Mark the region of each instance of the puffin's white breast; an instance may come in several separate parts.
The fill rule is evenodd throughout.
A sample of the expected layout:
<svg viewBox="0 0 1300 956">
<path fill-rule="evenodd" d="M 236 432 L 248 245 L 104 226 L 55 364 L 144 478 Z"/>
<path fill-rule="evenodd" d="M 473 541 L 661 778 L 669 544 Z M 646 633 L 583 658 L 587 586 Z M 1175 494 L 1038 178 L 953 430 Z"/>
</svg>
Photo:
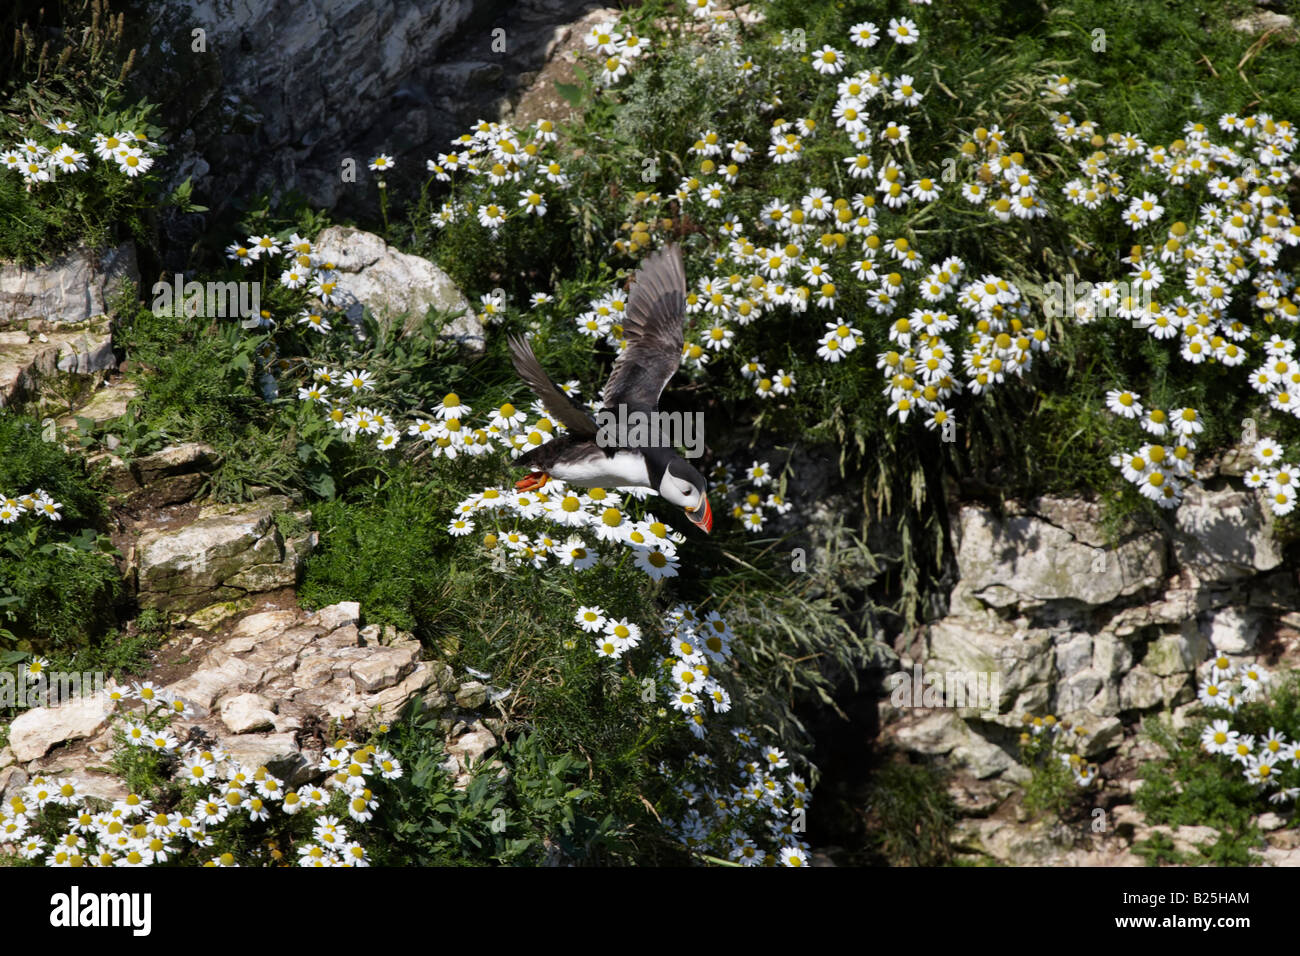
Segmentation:
<svg viewBox="0 0 1300 956">
<path fill-rule="evenodd" d="M 554 477 L 579 486 L 590 487 L 640 486 L 649 487 L 650 483 L 646 461 L 642 454 L 620 450 L 611 459 L 602 453 L 573 462 L 558 463 L 548 471 Z"/>
</svg>

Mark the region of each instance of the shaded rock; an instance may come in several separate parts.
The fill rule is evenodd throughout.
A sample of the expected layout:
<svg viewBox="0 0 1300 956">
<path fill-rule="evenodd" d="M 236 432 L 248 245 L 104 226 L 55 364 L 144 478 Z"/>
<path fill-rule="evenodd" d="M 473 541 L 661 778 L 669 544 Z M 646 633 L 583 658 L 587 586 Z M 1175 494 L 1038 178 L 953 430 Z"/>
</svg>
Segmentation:
<svg viewBox="0 0 1300 956">
<path fill-rule="evenodd" d="M 1273 11 L 1258 10 L 1231 22 L 1234 30 L 1253 35 L 1268 33 L 1278 33 L 1286 42 L 1294 42 L 1297 36 L 1293 18 L 1287 15 Z"/>
<path fill-rule="evenodd" d="M 0 262 L 0 326 L 27 319 L 35 319 L 55 323 L 78 323 L 106 313 L 109 302 L 126 280 L 138 284 L 140 279 L 134 245 L 128 241 L 111 250 L 97 251 L 80 246 L 43 265 L 26 266 L 12 262 Z"/>
<path fill-rule="evenodd" d="M 1262 852 L 1263 861 L 1266 865 L 1278 867 L 1300 867 L 1300 848 L 1284 849 L 1269 847 Z"/>
<path fill-rule="evenodd" d="M 1057 685 L 1055 712 L 1068 712 L 1085 708 L 1093 701 L 1103 689 L 1103 678 L 1092 671 L 1084 671 L 1074 675 L 1063 683 Z"/>
<path fill-rule="evenodd" d="M 39 758 L 56 745 L 93 736 L 105 726 L 114 706 L 103 693 L 68 701 L 55 707 L 39 707 L 24 711 L 9 724 L 9 746 L 17 762 L 25 762 Z"/>
<path fill-rule="evenodd" d="M 228 751 L 233 758 L 253 768 L 264 766 L 273 774 L 286 781 L 289 786 L 296 786 L 309 781 L 316 775 L 315 767 L 306 760 L 291 733 L 277 734 L 242 734 L 219 739 L 218 746 Z"/>
<path fill-rule="evenodd" d="M 1278 830 L 1285 826 L 1287 822 L 1283 817 L 1276 813 L 1272 812 L 1267 812 L 1260 815 L 1257 819 L 1257 824 L 1260 830 L 1267 832 Z"/>
<path fill-rule="evenodd" d="M 167 446 L 149 455 L 133 460 L 132 469 L 141 485 L 152 485 L 165 478 L 209 471 L 218 464 L 220 457 L 210 445 L 198 441 Z"/>
<path fill-rule="evenodd" d="M 1126 637 L 1145 627 L 1178 625 L 1195 615 L 1209 595 L 1201 589 L 1176 587 L 1167 591 L 1158 599 L 1120 609 L 1106 627 L 1117 637 Z"/>
<path fill-rule="evenodd" d="M 1123 676 L 1119 688 L 1119 703 L 1121 710 L 1142 710 L 1157 706 L 1165 700 L 1164 686 L 1161 678 L 1143 667 L 1136 667 Z"/>
<path fill-rule="evenodd" d="M 220 714 L 222 722 L 232 733 L 241 734 L 270 729 L 275 725 L 275 716 L 272 712 L 270 702 L 260 695 L 247 693 L 225 699 L 222 704 Z"/>
<path fill-rule="evenodd" d="M 124 378 L 96 390 L 87 402 L 57 421 L 62 428 L 76 429 L 78 418 L 86 418 L 96 425 L 100 425 L 124 415 L 130 402 L 139 393 L 136 384 Z"/>
<path fill-rule="evenodd" d="M 977 780 L 960 777 L 948 783 L 947 791 L 958 811 L 962 816 L 975 817 L 986 816 L 997 808 L 1016 789 L 1012 783 L 995 780 Z"/>
<path fill-rule="evenodd" d="M 1235 580 L 1278 567 L 1282 560 L 1281 551 L 1272 532 L 1272 520 L 1265 517 L 1254 494 L 1240 491 L 1209 491 L 1197 485 L 1189 485 L 1183 503 L 1174 514 L 1177 532 L 1174 538 L 1174 555 L 1179 565 L 1188 569 L 1202 582 Z"/>
<path fill-rule="evenodd" d="M 954 839 L 1002 863 L 1010 865 L 1025 865 L 1042 864 L 1062 850 L 1054 836 L 1048 823 L 1040 821 L 1024 826 L 1017 826 L 1006 820 L 994 819 L 970 819 L 958 821 Z"/>
<path fill-rule="evenodd" d="M 183 621 L 188 626 L 205 629 L 212 629 L 219 625 L 222 621 L 248 610 L 255 602 L 254 597 L 246 597 L 234 601 L 220 602 L 202 608 L 185 617 Z"/>
<path fill-rule="evenodd" d="M 1260 620 L 1256 613 L 1240 607 L 1228 607 L 1210 613 L 1201 624 L 1201 633 L 1214 650 L 1229 654 L 1245 654 L 1253 651 L 1260 632 Z"/>
<path fill-rule="evenodd" d="M 133 563 L 137 569 L 140 605 L 188 612 L 219 601 L 239 598 L 250 592 L 266 591 L 295 584 L 306 556 L 316 543 L 315 533 L 304 532 L 286 542 L 274 522 L 275 513 L 290 511 L 291 502 L 283 496 L 272 496 L 248 503 L 204 505 L 195 521 L 179 528 L 150 530 L 141 535 L 134 548 Z M 308 511 L 295 514 L 303 523 L 311 519 Z"/>
<path fill-rule="evenodd" d="M 461 685 L 455 696 L 457 705 L 468 710 L 474 710 L 480 708 L 486 703 L 488 691 L 486 686 L 482 682 L 472 681 Z"/>
<path fill-rule="evenodd" d="M 436 678 L 432 668 L 420 663 L 414 669 L 411 674 L 399 683 L 364 698 L 362 702 L 365 712 L 362 719 L 365 724 L 393 721 L 401 715 L 408 702 L 419 695 Z M 427 708 L 429 702 L 429 694 L 422 699 Z M 446 699 L 443 695 L 440 707 L 446 705 Z"/>
<path fill-rule="evenodd" d="M 942 755 L 950 753 L 966 733 L 963 722 L 950 711 L 934 711 L 907 717 L 890 727 L 890 738 L 905 750 L 928 755 Z"/>
<path fill-rule="evenodd" d="M 1162 677 L 1194 671 L 1199 664 L 1205 659 L 1208 648 L 1208 644 L 1198 631 L 1191 634 L 1184 633 L 1161 636 L 1150 644 L 1142 661 L 1143 666 L 1152 673 Z"/>
<path fill-rule="evenodd" d="M 217 700 L 224 695 L 252 690 L 258 686 L 266 672 L 266 667 L 242 659 L 230 658 L 217 665 L 203 668 L 168 686 L 167 690 L 188 702 L 209 712 Z"/>
<path fill-rule="evenodd" d="M 1150 531 L 1136 535 L 1113 550 L 1084 544 L 1066 530 L 1033 515 L 1010 515 L 1002 520 L 982 504 L 961 505 L 956 523 L 957 561 L 963 585 L 977 599 L 995 607 L 1030 606 L 1050 601 L 1071 601 L 1098 606 L 1157 584 L 1165 574 L 1164 542 L 1158 532 Z"/>
<path fill-rule="evenodd" d="M 1127 671 L 1132 666 L 1133 660 L 1132 648 L 1126 642 L 1109 634 L 1097 634 L 1092 642 L 1093 653 L 1092 662 L 1092 669 L 1108 680 Z"/>
<path fill-rule="evenodd" d="M 1167 836 L 1172 840 L 1176 851 L 1194 856 L 1199 847 L 1210 845 L 1217 841 L 1220 832 L 1213 827 L 1205 826 L 1186 825 L 1173 828 L 1163 825 L 1139 828 L 1134 840 L 1146 839 L 1157 833 Z"/>
<path fill-rule="evenodd" d="M 1086 731 L 1080 750 L 1083 756 L 1093 758 L 1118 747 L 1123 740 L 1124 726 L 1116 716 L 1098 716 L 1092 713 L 1085 712 L 1067 715 L 1074 725 Z"/>
<path fill-rule="evenodd" d="M 395 319 L 404 317 L 402 332 L 406 336 L 423 325 L 429 308 L 461 315 L 451 319 L 439 330 L 438 338 L 456 343 L 471 355 L 481 354 L 485 346 L 484 332 L 468 301 L 444 272 L 428 260 L 391 248 L 378 236 L 348 227 L 335 226 L 325 230 L 317 237 L 315 251 L 326 262 L 332 262 L 339 272 L 338 289 L 341 303 L 350 321 L 358 328 L 364 308 L 368 307 L 382 325 L 389 328 Z"/>
<path fill-rule="evenodd" d="M 1023 769 L 1007 751 L 978 733 L 971 724 L 960 718 L 954 710 L 918 711 L 889 726 L 886 737 L 903 750 L 930 755 L 947 755 L 952 766 L 969 772 L 971 776 L 981 780 L 1000 774 L 1014 780 L 1024 774 Z"/>
<path fill-rule="evenodd" d="M 1052 637 L 1048 631 L 1017 628 L 990 614 L 982 618 L 948 617 L 928 627 L 925 646 L 925 670 L 930 671 L 951 671 L 989 675 L 990 686 L 995 674 L 1000 683 L 999 713 L 1030 711 L 1046 704 L 1055 658 Z"/>
<path fill-rule="evenodd" d="M 110 804 L 125 799 L 129 792 L 125 782 L 119 778 L 107 773 L 100 773 L 81 770 L 60 774 L 60 783 L 71 782 L 76 788 L 78 793 Z"/>
<path fill-rule="evenodd" d="M 309 617 L 306 622 L 310 625 L 317 626 L 330 630 L 348 625 L 355 625 L 359 622 L 360 614 L 360 603 L 345 601 L 320 609 Z"/>
<path fill-rule="evenodd" d="M 0 802 L 7 801 L 17 794 L 29 781 L 29 776 L 21 767 L 14 765 L 0 771 Z"/>
<path fill-rule="evenodd" d="M 420 650 L 416 647 L 385 647 L 367 648 L 365 658 L 351 665 L 350 672 L 360 690 L 367 693 L 373 693 L 394 685 L 413 669 Z"/>
<path fill-rule="evenodd" d="M 126 494 L 139 490 L 139 485 L 130 467 L 129 463 L 111 452 L 103 452 L 86 457 L 87 470 L 101 472 L 109 487 L 120 494 Z"/>
<path fill-rule="evenodd" d="M 49 332 L 5 332 L 0 343 L 0 408 L 35 399 L 43 386 L 60 373 L 98 375 L 116 367 L 116 358 L 112 349 L 110 324 L 107 318 L 100 317 L 83 322 L 79 327 L 57 328 Z"/>
<path fill-rule="evenodd" d="M 496 737 L 479 721 L 475 721 L 468 730 L 446 745 L 446 751 L 450 757 L 454 757 L 462 771 L 467 771 L 480 762 L 486 753 L 497 745 Z"/>
<path fill-rule="evenodd" d="M 1093 638 L 1087 634 L 1075 634 L 1068 641 L 1055 647 L 1055 663 L 1058 674 L 1063 678 L 1069 678 L 1090 666 L 1093 659 Z"/>
<path fill-rule="evenodd" d="M 220 461 L 220 457 L 211 446 L 201 443 L 185 443 L 166 447 L 156 452 L 130 462 L 131 481 L 114 482 L 115 486 L 127 492 L 140 492 L 147 488 L 149 503 L 155 507 L 191 501 L 204 485 L 207 476 Z"/>
</svg>

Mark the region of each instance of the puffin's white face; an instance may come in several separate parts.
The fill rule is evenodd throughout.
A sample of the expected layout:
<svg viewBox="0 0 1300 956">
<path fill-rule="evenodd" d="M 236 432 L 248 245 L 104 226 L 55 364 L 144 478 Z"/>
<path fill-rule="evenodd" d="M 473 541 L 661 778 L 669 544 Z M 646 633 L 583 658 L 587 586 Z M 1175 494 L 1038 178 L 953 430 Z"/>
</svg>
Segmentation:
<svg viewBox="0 0 1300 956">
<path fill-rule="evenodd" d="M 703 489 L 697 487 L 691 482 L 682 477 L 673 475 L 670 467 L 666 469 L 660 483 L 659 491 L 662 496 L 671 503 L 688 510 L 695 511 L 701 507 L 705 497 L 705 493 Z"/>
<path fill-rule="evenodd" d="M 683 508 L 689 520 L 707 532 L 711 532 L 712 524 L 712 515 L 702 478 L 695 478 L 699 474 L 687 466 L 693 477 L 689 479 L 673 472 L 673 466 L 671 462 L 665 470 L 660 483 L 659 492 L 669 502 Z"/>
</svg>

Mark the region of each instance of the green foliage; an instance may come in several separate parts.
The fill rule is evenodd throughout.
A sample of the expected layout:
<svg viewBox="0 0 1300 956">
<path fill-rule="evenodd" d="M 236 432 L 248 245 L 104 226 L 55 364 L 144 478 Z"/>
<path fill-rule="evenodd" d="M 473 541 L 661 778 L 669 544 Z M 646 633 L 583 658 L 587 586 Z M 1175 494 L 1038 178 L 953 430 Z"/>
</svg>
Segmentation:
<svg viewBox="0 0 1300 956">
<path fill-rule="evenodd" d="M 120 683 L 133 677 L 141 677 L 147 674 L 162 641 L 162 633 L 157 630 L 147 630 L 137 621 L 137 631 L 132 634 L 122 634 L 115 628 L 102 635 L 97 635 L 88 646 L 77 649 L 69 654 L 56 654 L 50 658 L 50 669 L 72 673 L 101 672 L 107 679 L 116 679 Z"/>
<path fill-rule="evenodd" d="M 1085 801 L 1086 790 L 1077 783 L 1070 764 L 1063 757 L 1081 765 L 1083 757 L 1073 752 L 1076 742 L 1068 731 L 1056 729 L 1054 718 L 1046 718 L 1053 725 L 1040 733 L 1022 733 L 1020 740 L 1020 761 L 1031 773 L 1031 778 L 1024 786 L 1024 807 L 1032 816 L 1047 815 L 1059 819 L 1067 815 Z M 1091 775 L 1096 775 L 1096 766 L 1089 768 Z"/>
<path fill-rule="evenodd" d="M 0 647 L 16 647 L 28 652 L 80 646 L 113 621 L 113 610 L 123 591 L 120 576 L 112 558 L 116 552 L 107 536 L 99 531 L 103 518 L 102 507 L 77 458 L 65 453 L 58 444 L 44 442 L 39 421 L 0 409 L 0 494 L 15 497 L 42 489 L 63 506 L 59 522 L 29 514 L 0 528 Z"/>
<path fill-rule="evenodd" d="M 104 509 L 93 486 L 87 479 L 80 458 L 64 451 L 58 443 L 43 440 L 41 421 L 30 416 L 18 414 L 8 409 L 0 410 L 0 494 L 15 496 L 41 488 L 62 505 L 63 528 L 98 523 L 104 516 Z"/>
<path fill-rule="evenodd" d="M 165 442 L 203 441 L 211 445 L 222 458 L 211 480 L 212 494 L 220 500 L 246 499 L 250 486 L 266 486 L 286 493 L 302 488 L 304 465 L 296 451 L 294 436 L 297 407 L 282 409 L 268 404 L 257 387 L 257 354 L 264 340 L 241 330 L 237 322 L 194 319 L 141 308 L 123 319 L 114 331 L 115 344 L 125 349 L 134 364 L 130 376 L 139 384 L 140 393 L 121 428 L 127 434 L 127 454 L 146 454 Z"/>
<path fill-rule="evenodd" d="M 312 507 L 313 525 L 321 535 L 321 548 L 310 557 L 299 595 L 306 607 L 322 607 L 341 600 L 360 601 L 367 622 L 389 624 L 409 631 L 430 620 L 442 603 L 438 598 L 445 586 L 446 559 L 439 556 L 447 549 L 445 509 L 440 512 L 435 505 L 446 498 L 437 494 L 437 489 L 400 481 L 390 481 L 377 490 L 362 491 L 360 500 L 353 502 L 337 499 L 321 502 Z"/>
<path fill-rule="evenodd" d="M 950 841 L 957 818 L 956 808 L 945 788 L 943 772 L 929 765 L 892 762 L 880 768 L 871 780 L 867 808 L 873 826 L 869 837 L 890 865 L 921 866 L 947 865 L 952 862 Z"/>
<path fill-rule="evenodd" d="M 494 758 L 476 770 L 467 789 L 457 791 L 442 765 L 446 759 L 436 721 L 421 723 L 415 714 L 392 729 L 385 742 L 407 770 L 404 777 L 395 782 L 374 823 L 385 831 L 385 839 L 376 843 L 377 864 L 424 865 L 535 865 L 550 861 L 581 864 L 631 862 L 633 847 L 611 813 L 601 813 L 601 796 L 590 788 L 585 763 L 569 755 L 548 758 L 533 735 L 521 735 L 495 753 Z"/>
<path fill-rule="evenodd" d="M 1246 780 L 1235 762 L 1205 752 L 1198 740 L 1204 723 L 1195 723 L 1176 733 L 1165 721 L 1150 719 L 1143 723 L 1143 731 L 1166 752 L 1165 758 L 1144 764 L 1138 773 L 1144 783 L 1135 795 L 1135 803 L 1149 824 L 1209 826 L 1219 831 L 1219 838 L 1213 845 L 1199 849 L 1206 861 L 1224 865 L 1244 865 L 1251 862 L 1250 848 L 1260 845 L 1260 834 L 1252 819 L 1266 805 L 1257 788 Z"/>
<path fill-rule="evenodd" d="M 96 131 L 109 135 L 125 129 L 143 133 L 155 142 L 162 131 L 151 123 L 152 105 L 127 99 L 123 83 L 135 64 L 135 51 L 124 49 L 125 14 L 112 15 L 105 0 L 66 0 L 54 6 L 20 1 L 0 17 L 0 31 L 6 39 L 0 46 L 0 143 L 6 148 L 29 135 L 42 143 L 51 138 L 38 122 L 57 118 L 77 124 L 76 148 L 88 155 L 89 167 L 83 172 L 60 176 L 29 191 L 22 178 L 8 169 L 0 180 L 0 257 L 28 261 L 45 260 L 80 242 L 98 248 L 129 238 L 151 245 L 156 209 L 166 202 L 186 203 L 188 196 L 180 194 L 170 199 L 160 193 L 154 172 L 132 180 L 115 168 L 116 164 L 90 157 L 88 135 Z"/>
<path fill-rule="evenodd" d="M 1135 842 L 1132 848 L 1133 853 L 1146 861 L 1146 865 L 1153 867 L 1163 865 L 1186 865 L 1192 861 L 1191 857 L 1177 849 L 1171 836 L 1162 832 L 1155 832 L 1145 840 Z"/>
</svg>

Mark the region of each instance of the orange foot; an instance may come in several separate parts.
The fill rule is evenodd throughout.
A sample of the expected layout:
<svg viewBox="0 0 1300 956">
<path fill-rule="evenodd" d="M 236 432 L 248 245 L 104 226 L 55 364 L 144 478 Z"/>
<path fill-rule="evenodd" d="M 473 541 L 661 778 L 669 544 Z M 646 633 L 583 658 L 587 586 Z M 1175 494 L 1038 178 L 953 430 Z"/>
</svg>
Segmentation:
<svg viewBox="0 0 1300 956">
<path fill-rule="evenodd" d="M 546 472 L 534 472 L 524 478 L 516 482 L 515 486 L 518 491 L 532 491 L 542 488 L 549 481 L 550 477 Z"/>
</svg>

